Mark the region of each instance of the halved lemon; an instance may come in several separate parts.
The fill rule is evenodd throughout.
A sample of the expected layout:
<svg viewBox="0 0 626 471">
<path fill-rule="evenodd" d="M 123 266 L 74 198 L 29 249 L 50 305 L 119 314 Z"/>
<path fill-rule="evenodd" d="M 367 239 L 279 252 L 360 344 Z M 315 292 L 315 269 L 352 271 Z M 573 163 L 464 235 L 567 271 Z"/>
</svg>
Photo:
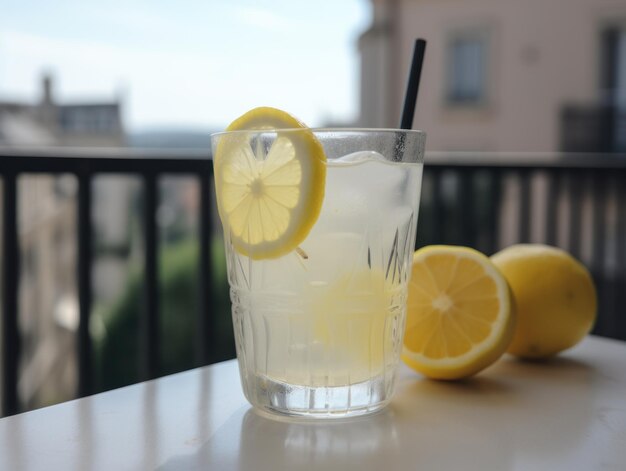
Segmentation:
<svg viewBox="0 0 626 471">
<path fill-rule="evenodd" d="M 460 379 L 477 373 L 494 362 L 505 352 L 513 337 L 515 316 L 509 286 L 498 270 L 486 256 L 470 248 L 450 246 L 430 246 L 419 250 L 414 254 L 412 276 L 409 287 L 406 329 L 402 357 L 405 363 L 422 374 L 435 379 Z"/>
<path fill-rule="evenodd" d="M 271 107 L 261 107 L 249 111 L 231 123 L 226 131 L 241 131 L 221 135 L 215 148 L 214 165 L 218 209 L 222 222 L 229 232 L 233 245 L 238 252 L 253 259 L 275 258 L 293 251 L 304 240 L 319 217 L 324 196 L 326 167 L 326 158 L 322 145 L 308 128 L 298 120 L 286 112 Z M 247 131 L 268 130 L 265 140 L 257 133 Z"/>
</svg>

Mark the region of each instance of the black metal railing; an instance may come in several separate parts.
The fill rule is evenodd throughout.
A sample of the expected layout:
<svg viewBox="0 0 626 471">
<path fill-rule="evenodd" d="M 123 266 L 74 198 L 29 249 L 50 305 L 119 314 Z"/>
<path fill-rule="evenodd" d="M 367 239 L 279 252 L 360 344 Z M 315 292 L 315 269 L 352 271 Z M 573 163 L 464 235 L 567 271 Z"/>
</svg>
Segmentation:
<svg viewBox="0 0 626 471">
<path fill-rule="evenodd" d="M 199 274 L 200 298 L 196 321 L 196 364 L 208 364 L 214 332 L 210 317 L 212 296 L 211 265 L 209 245 L 212 231 L 210 212 L 212 201 L 211 187 L 212 164 L 206 153 L 185 151 L 184 153 L 134 152 L 125 149 L 115 150 L 80 150 L 54 149 L 30 151 L 24 150 L 6 149 L 0 151 L 0 173 L 4 183 L 2 234 L 3 247 L 2 284 L 2 415 L 10 415 L 19 412 L 19 400 L 17 391 L 20 350 L 20 334 L 18 329 L 20 248 L 18 236 L 18 211 L 17 184 L 19 176 L 27 174 L 74 174 L 78 182 L 77 205 L 77 260 L 76 275 L 78 290 L 79 320 L 77 338 L 78 376 L 77 396 L 81 397 L 94 393 L 92 340 L 89 331 L 90 314 L 92 305 L 92 183 L 95 176 L 103 174 L 137 175 L 142 178 L 144 198 L 143 211 L 144 245 L 144 307 L 140 317 L 141 378 L 147 380 L 157 376 L 159 352 L 159 299 L 158 268 L 159 264 L 156 215 L 158 204 L 157 183 L 162 176 L 174 174 L 196 176 L 200 191 L 199 237 L 200 249 Z"/>
<path fill-rule="evenodd" d="M 543 154 L 432 154 L 427 156 L 418 229 L 418 245 L 435 243 L 468 245 L 490 254 L 511 243 L 536 241 L 561 246 L 589 265 L 598 286 L 601 315 L 595 329 L 597 334 L 626 339 L 626 316 L 622 313 L 626 300 L 626 156 Z M 210 214 L 213 196 L 211 192 L 212 164 L 204 153 L 187 151 L 174 153 L 134 152 L 127 150 L 33 150 L 0 150 L 0 174 L 4 182 L 2 236 L 3 251 L 2 280 L 2 413 L 7 416 L 20 411 L 17 389 L 20 340 L 18 325 L 18 299 L 20 256 L 17 217 L 17 180 L 23 174 L 74 174 L 78 179 L 77 212 L 77 274 L 79 306 L 79 324 L 77 337 L 78 369 L 78 397 L 94 393 L 92 342 L 88 329 L 92 304 L 92 183 L 95 176 L 102 174 L 139 175 L 143 181 L 144 275 L 144 307 L 141 318 L 141 379 L 151 379 L 157 375 L 159 352 L 159 288 L 157 276 L 159 264 L 156 216 L 159 178 L 171 174 L 190 174 L 197 178 L 200 190 L 199 223 L 200 249 L 200 301 L 196 319 L 196 362 L 200 365 L 210 362 L 210 350 L 215 341 L 215 316 L 211 314 L 214 295 L 212 291 L 210 238 L 213 230 Z M 562 213 L 569 215 L 563 223 Z"/>
</svg>

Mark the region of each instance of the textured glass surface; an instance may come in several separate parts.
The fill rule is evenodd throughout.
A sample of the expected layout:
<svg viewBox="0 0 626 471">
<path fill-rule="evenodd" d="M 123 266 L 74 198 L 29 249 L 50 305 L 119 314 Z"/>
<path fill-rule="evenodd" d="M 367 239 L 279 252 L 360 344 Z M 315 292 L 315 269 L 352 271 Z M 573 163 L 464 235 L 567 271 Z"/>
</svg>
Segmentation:
<svg viewBox="0 0 626 471">
<path fill-rule="evenodd" d="M 297 250 L 279 258 L 254 260 L 238 253 L 231 244 L 228 227 L 224 228 L 236 345 L 244 392 L 251 404 L 264 410 L 286 414 L 325 417 L 355 415 L 374 411 L 385 405 L 391 397 L 404 331 L 407 289 L 414 243 L 422 172 L 422 163 L 393 162 L 374 152 L 351 153 L 348 142 L 341 142 L 346 154 L 328 161 L 324 201 L 319 219 Z"/>
</svg>

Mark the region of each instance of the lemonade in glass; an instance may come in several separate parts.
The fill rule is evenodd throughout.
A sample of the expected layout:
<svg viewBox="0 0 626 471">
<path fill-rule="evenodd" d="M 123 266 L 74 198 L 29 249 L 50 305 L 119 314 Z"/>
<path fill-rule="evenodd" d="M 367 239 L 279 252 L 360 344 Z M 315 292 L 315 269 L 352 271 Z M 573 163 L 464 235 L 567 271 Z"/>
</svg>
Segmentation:
<svg viewBox="0 0 626 471">
<path fill-rule="evenodd" d="M 233 123 L 229 131 L 212 135 L 216 192 L 224 233 L 236 345 L 244 393 L 252 405 L 265 411 L 310 417 L 341 417 L 377 411 L 391 399 L 404 331 L 408 279 L 411 273 L 422 173 L 425 134 L 419 131 L 385 130 L 308 129 L 286 113 L 268 107 L 254 110 Z"/>
</svg>

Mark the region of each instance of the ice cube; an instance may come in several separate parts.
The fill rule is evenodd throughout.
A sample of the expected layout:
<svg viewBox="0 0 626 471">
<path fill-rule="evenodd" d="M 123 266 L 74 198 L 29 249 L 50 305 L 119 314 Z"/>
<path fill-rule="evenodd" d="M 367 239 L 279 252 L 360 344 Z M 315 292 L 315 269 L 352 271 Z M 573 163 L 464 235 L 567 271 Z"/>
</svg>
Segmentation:
<svg viewBox="0 0 626 471">
<path fill-rule="evenodd" d="M 358 151 L 343 156 L 333 161 L 333 163 L 346 164 L 363 163 L 361 162 L 376 161 L 383 162 L 387 161 L 383 155 L 375 151 Z"/>
<path fill-rule="evenodd" d="M 350 169 L 353 178 L 357 188 L 364 189 L 368 198 L 368 206 L 379 201 L 380 198 L 384 199 L 395 196 L 405 179 L 406 173 L 406 169 L 404 165 L 397 164 L 385 159 L 382 155 L 374 151 L 365 151 L 352 153 L 341 158 L 341 162 L 349 163 L 353 165 Z"/>
<path fill-rule="evenodd" d="M 300 247 L 308 254 L 307 266 L 310 282 L 325 282 L 330 285 L 348 272 L 357 268 L 367 268 L 367 243 L 366 234 L 362 233 L 338 232 L 331 232 L 307 238 Z M 318 289 L 323 289 L 324 285 L 318 283 L 312 286 Z"/>
</svg>

